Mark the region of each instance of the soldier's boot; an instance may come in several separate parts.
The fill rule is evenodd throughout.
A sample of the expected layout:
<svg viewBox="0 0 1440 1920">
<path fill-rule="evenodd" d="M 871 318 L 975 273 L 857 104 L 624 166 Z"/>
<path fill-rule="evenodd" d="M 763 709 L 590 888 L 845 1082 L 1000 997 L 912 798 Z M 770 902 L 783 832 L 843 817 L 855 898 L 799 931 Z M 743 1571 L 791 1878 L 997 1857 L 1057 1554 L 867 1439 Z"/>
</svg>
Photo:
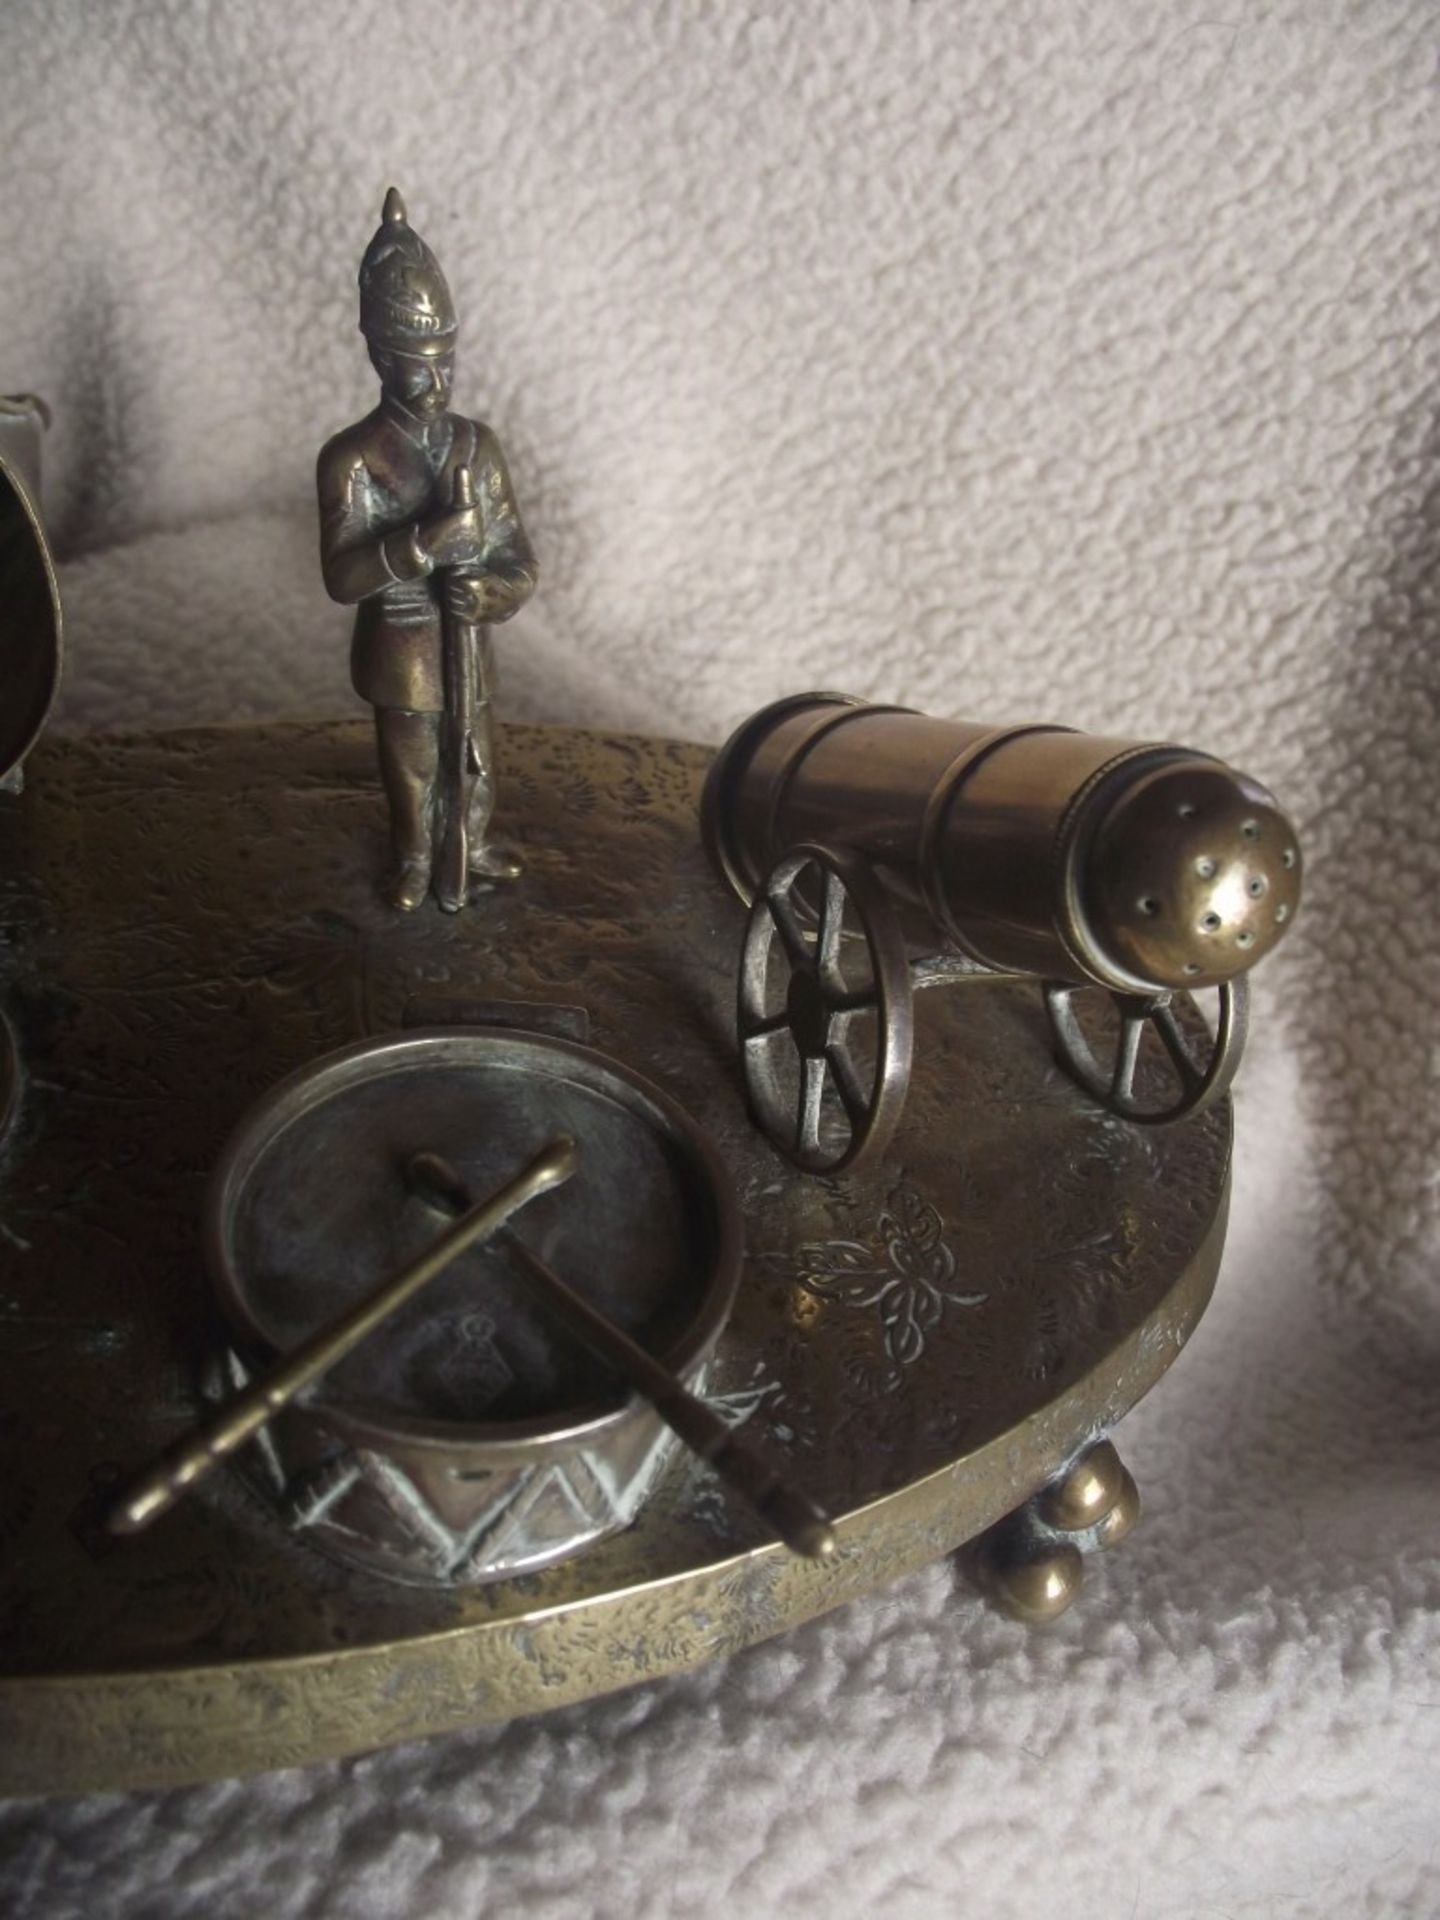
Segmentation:
<svg viewBox="0 0 1440 1920">
<path fill-rule="evenodd" d="M 392 885 L 390 896 L 392 905 L 402 912 L 416 911 L 423 904 L 430 890 L 431 876 L 431 864 L 428 858 L 411 856 L 402 859 Z"/>
<path fill-rule="evenodd" d="M 438 757 L 439 715 L 377 707 L 376 718 L 380 765 L 390 809 L 392 838 L 397 864 L 390 890 L 391 904 L 400 911 L 415 911 L 424 903 L 430 888 L 433 847 L 434 798 Z"/>
<path fill-rule="evenodd" d="M 493 708 L 488 697 L 476 704 L 475 732 L 486 774 L 475 784 L 467 824 L 468 855 L 467 863 L 470 876 L 478 881 L 494 883 L 513 882 L 522 876 L 523 866 L 514 849 L 487 837 L 495 803 L 494 758 Z"/>
<path fill-rule="evenodd" d="M 519 879 L 523 873 L 523 864 L 512 849 L 494 842 L 476 847 L 470 855 L 469 870 L 473 878 L 495 882 L 507 882 Z"/>
</svg>

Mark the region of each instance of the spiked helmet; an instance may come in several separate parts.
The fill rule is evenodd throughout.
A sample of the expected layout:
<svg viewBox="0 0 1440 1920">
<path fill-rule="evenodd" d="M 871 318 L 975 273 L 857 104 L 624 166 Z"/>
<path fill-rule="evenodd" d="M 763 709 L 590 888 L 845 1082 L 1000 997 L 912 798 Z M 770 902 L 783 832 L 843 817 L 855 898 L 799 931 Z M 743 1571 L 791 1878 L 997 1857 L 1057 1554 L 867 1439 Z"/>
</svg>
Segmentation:
<svg viewBox="0 0 1440 1920">
<path fill-rule="evenodd" d="M 392 186 L 385 197 L 381 221 L 364 254 L 359 273 L 360 329 L 372 346 L 394 352 L 421 353 L 447 349 L 453 342 L 457 324 L 450 290 L 436 258 L 423 239 L 409 226 L 405 205 L 398 191 Z"/>
</svg>

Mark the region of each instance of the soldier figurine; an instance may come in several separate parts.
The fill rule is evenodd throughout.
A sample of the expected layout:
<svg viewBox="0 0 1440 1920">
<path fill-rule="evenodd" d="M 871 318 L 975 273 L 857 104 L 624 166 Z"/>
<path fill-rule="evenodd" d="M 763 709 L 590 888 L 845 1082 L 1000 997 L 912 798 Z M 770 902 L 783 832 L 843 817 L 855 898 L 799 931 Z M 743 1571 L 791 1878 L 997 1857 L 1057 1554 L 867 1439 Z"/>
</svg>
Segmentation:
<svg viewBox="0 0 1440 1920">
<path fill-rule="evenodd" d="M 512 880 L 521 870 L 513 857 L 485 840 L 495 801 L 489 625 L 508 619 L 530 597 L 538 577 L 498 441 L 487 426 L 450 410 L 456 322 L 450 291 L 433 253 L 409 225 L 401 195 L 392 188 L 359 270 L 360 326 L 382 386 L 381 404 L 365 418 L 330 440 L 319 456 L 317 476 L 324 583 L 333 600 L 357 607 L 351 657 L 352 685 L 374 707 L 381 773 L 389 804 L 397 870 L 391 898 L 399 910 L 417 909 L 434 883 L 441 906 L 452 911 L 464 905 L 469 879 Z"/>
</svg>

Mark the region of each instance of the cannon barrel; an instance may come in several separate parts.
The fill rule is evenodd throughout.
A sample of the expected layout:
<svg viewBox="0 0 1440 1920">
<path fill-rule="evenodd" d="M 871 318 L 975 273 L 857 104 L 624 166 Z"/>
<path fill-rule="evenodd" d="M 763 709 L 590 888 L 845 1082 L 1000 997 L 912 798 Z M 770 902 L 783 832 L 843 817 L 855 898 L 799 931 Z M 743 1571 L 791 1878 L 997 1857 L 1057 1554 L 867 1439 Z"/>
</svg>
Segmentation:
<svg viewBox="0 0 1440 1920">
<path fill-rule="evenodd" d="M 1248 971 L 1284 934 L 1298 907 L 1302 864 L 1294 829 L 1266 788 L 1211 756 L 1178 746 L 1095 736 L 1053 725 L 990 726 L 938 718 L 829 693 L 811 693 L 776 702 L 746 721 L 722 747 L 707 777 L 701 826 L 710 856 L 730 887 L 747 905 L 784 852 L 804 842 L 851 850 L 867 859 L 915 924 L 987 967 L 1140 994 L 1217 985 Z"/>
</svg>

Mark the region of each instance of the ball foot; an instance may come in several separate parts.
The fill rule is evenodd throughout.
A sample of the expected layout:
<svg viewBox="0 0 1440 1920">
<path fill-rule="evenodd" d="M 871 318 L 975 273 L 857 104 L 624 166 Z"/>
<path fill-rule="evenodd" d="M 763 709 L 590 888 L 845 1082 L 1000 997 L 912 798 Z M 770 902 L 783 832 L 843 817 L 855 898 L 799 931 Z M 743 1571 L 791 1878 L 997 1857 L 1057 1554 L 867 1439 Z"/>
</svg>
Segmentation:
<svg viewBox="0 0 1440 1920">
<path fill-rule="evenodd" d="M 1083 1555 L 1070 1543 L 1053 1544 L 1021 1537 L 991 1550 L 984 1568 L 984 1586 L 993 1604 L 1011 1618 L 1031 1624 L 1046 1623 L 1066 1611 L 1078 1595 L 1084 1578 Z"/>
<path fill-rule="evenodd" d="M 1108 1439 L 1095 1445 L 1031 1499 L 975 1542 L 972 1556 L 977 1578 L 994 1605 L 1011 1618 L 1039 1624 L 1057 1618 L 1073 1603 L 1083 1583 L 1085 1555 L 1110 1548 L 1126 1537 L 1138 1520 L 1141 1504 L 1135 1483 Z"/>
</svg>

